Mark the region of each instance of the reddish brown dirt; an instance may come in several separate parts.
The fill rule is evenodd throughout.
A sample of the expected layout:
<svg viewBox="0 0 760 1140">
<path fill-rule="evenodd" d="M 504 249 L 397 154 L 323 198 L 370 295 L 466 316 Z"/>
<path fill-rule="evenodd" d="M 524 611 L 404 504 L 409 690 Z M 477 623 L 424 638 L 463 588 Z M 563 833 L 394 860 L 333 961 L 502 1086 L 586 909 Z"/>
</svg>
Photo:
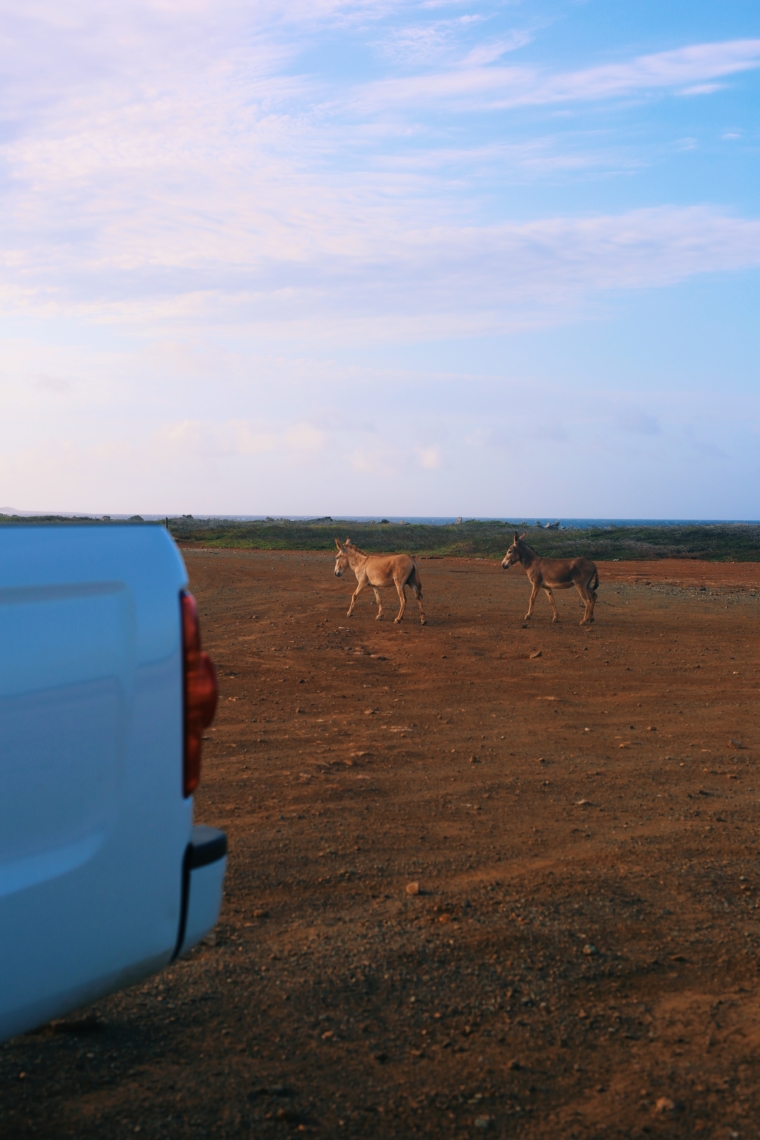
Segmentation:
<svg viewBox="0 0 760 1140">
<path fill-rule="evenodd" d="M 190 551 L 186 555 L 209 647 L 219 667 L 223 700 L 208 741 L 197 818 L 226 829 L 231 847 L 225 902 L 216 936 L 159 977 L 98 1004 L 86 1014 L 0 1047 L 1 1136 L 279 1137 L 300 1131 L 326 1137 L 498 1136 L 509 1137 L 755 1137 L 760 1119 L 760 886 L 759 565 L 667 562 L 603 564 L 596 625 L 580 629 L 576 595 L 558 594 L 562 623 L 552 627 L 547 600 L 540 598 L 529 629 L 522 623 L 530 587 L 522 574 L 485 561 L 421 561 L 429 625 L 420 627 L 412 604 L 402 625 L 375 622 L 371 594 L 345 619 L 352 582 L 333 578 L 331 558 L 311 554 Z"/>
</svg>

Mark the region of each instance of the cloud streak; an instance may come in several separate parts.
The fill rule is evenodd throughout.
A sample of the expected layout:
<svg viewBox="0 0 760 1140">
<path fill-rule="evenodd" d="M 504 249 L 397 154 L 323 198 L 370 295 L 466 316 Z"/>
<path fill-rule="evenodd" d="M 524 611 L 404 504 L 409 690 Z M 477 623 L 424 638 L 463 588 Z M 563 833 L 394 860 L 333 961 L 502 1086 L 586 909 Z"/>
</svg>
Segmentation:
<svg viewBox="0 0 760 1140">
<path fill-rule="evenodd" d="M 298 219 L 298 196 L 281 202 L 279 224 L 270 228 L 260 196 L 249 213 L 238 203 L 217 207 L 225 222 L 217 222 L 212 235 L 196 234 L 193 245 L 184 241 L 185 226 L 148 213 L 139 225 L 109 227 L 72 261 L 66 245 L 58 253 L 56 272 L 61 284 L 49 290 L 50 248 L 37 262 L 29 255 L 22 275 L 16 270 L 5 278 L 5 309 L 20 315 L 72 317 L 153 329 L 153 333 L 187 323 L 285 332 L 288 325 L 316 336 L 350 335 L 386 336 L 392 323 L 401 337 L 508 330 L 567 319 L 568 306 L 577 312 L 595 293 L 669 286 L 699 274 L 732 271 L 760 266 L 760 221 L 734 217 L 716 209 L 662 207 L 582 218 L 560 217 L 518 224 L 421 227 L 418 218 L 377 206 L 313 200 L 307 219 Z M 275 257 L 272 230 L 287 229 L 287 240 Z M 315 232 L 312 221 L 321 212 L 322 223 Z"/>
<path fill-rule="evenodd" d="M 760 67 L 760 38 L 686 46 L 676 50 L 638 57 L 630 61 L 552 75 L 534 67 L 479 67 L 465 66 L 406 78 L 393 78 L 365 85 L 355 95 L 358 106 L 367 110 L 398 104 L 442 102 L 461 110 L 487 107 L 493 110 L 531 106 L 543 106 L 614 99 L 683 88 L 684 93 L 704 93 L 719 88 L 711 81 Z"/>
</svg>

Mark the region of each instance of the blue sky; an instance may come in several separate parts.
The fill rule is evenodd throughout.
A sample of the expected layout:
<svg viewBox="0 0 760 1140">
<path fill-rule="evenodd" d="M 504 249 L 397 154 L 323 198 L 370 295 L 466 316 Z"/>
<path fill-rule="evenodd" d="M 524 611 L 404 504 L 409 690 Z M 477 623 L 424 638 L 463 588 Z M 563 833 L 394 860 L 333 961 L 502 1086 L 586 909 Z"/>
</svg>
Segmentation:
<svg viewBox="0 0 760 1140">
<path fill-rule="evenodd" d="M 760 8 L 744 3 L 468 2 L 393 0 L 126 0 L 115 7 L 89 0 L 30 0 L 23 6 L 3 2 L 0 188 L 3 193 L 0 374 L 0 507 L 141 512 L 759 518 L 760 514 L 760 202 Z"/>
</svg>

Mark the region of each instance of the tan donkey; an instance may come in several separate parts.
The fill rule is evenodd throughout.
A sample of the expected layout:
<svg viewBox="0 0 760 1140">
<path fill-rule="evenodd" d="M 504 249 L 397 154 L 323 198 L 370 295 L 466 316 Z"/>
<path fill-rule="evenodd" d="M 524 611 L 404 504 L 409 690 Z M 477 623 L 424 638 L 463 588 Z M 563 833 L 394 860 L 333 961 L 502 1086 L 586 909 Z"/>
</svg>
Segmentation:
<svg viewBox="0 0 760 1140">
<path fill-rule="evenodd" d="M 518 562 L 522 565 L 532 585 L 532 590 L 526 620 L 532 616 L 534 603 L 540 588 L 544 590 L 553 608 L 553 622 L 558 622 L 559 616 L 553 595 L 553 589 L 565 589 L 575 586 L 585 606 L 584 616 L 580 624 L 593 623 L 597 589 L 599 584 L 597 568 L 593 562 L 583 557 L 571 559 L 543 558 L 524 541 L 525 535 L 520 536 L 515 532 L 513 541 L 502 562 L 502 568 L 507 570 Z"/>
<path fill-rule="evenodd" d="M 336 577 L 340 577 L 348 565 L 354 571 L 358 584 L 352 596 L 347 616 L 351 616 L 360 593 L 368 586 L 373 589 L 378 608 L 376 620 L 381 620 L 383 611 L 379 589 L 395 587 L 399 598 L 400 608 L 394 622 L 400 622 L 404 615 L 406 604 L 406 585 L 412 589 L 419 607 L 421 624 L 426 624 L 422 600 L 422 587 L 416 560 L 405 554 L 387 555 L 367 554 L 352 544 L 349 537 L 343 545 L 336 539 L 337 554 L 334 572 Z"/>
</svg>

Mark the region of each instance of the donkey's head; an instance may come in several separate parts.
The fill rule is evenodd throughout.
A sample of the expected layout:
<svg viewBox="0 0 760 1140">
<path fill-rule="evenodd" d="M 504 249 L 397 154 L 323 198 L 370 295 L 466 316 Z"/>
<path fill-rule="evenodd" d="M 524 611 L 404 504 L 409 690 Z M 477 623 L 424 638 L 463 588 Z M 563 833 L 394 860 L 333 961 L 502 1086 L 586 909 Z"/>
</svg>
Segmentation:
<svg viewBox="0 0 760 1140">
<path fill-rule="evenodd" d="M 525 534 L 519 537 L 516 531 L 514 533 L 514 540 L 508 549 L 502 562 L 502 568 L 507 570 L 513 565 L 522 561 L 522 557 L 525 547 L 523 541 Z"/>
<path fill-rule="evenodd" d="M 334 573 L 336 577 L 340 577 L 349 564 L 348 552 L 352 546 L 350 538 L 347 538 L 345 544 L 341 544 L 336 537 L 335 540 L 337 551 Z"/>
</svg>

